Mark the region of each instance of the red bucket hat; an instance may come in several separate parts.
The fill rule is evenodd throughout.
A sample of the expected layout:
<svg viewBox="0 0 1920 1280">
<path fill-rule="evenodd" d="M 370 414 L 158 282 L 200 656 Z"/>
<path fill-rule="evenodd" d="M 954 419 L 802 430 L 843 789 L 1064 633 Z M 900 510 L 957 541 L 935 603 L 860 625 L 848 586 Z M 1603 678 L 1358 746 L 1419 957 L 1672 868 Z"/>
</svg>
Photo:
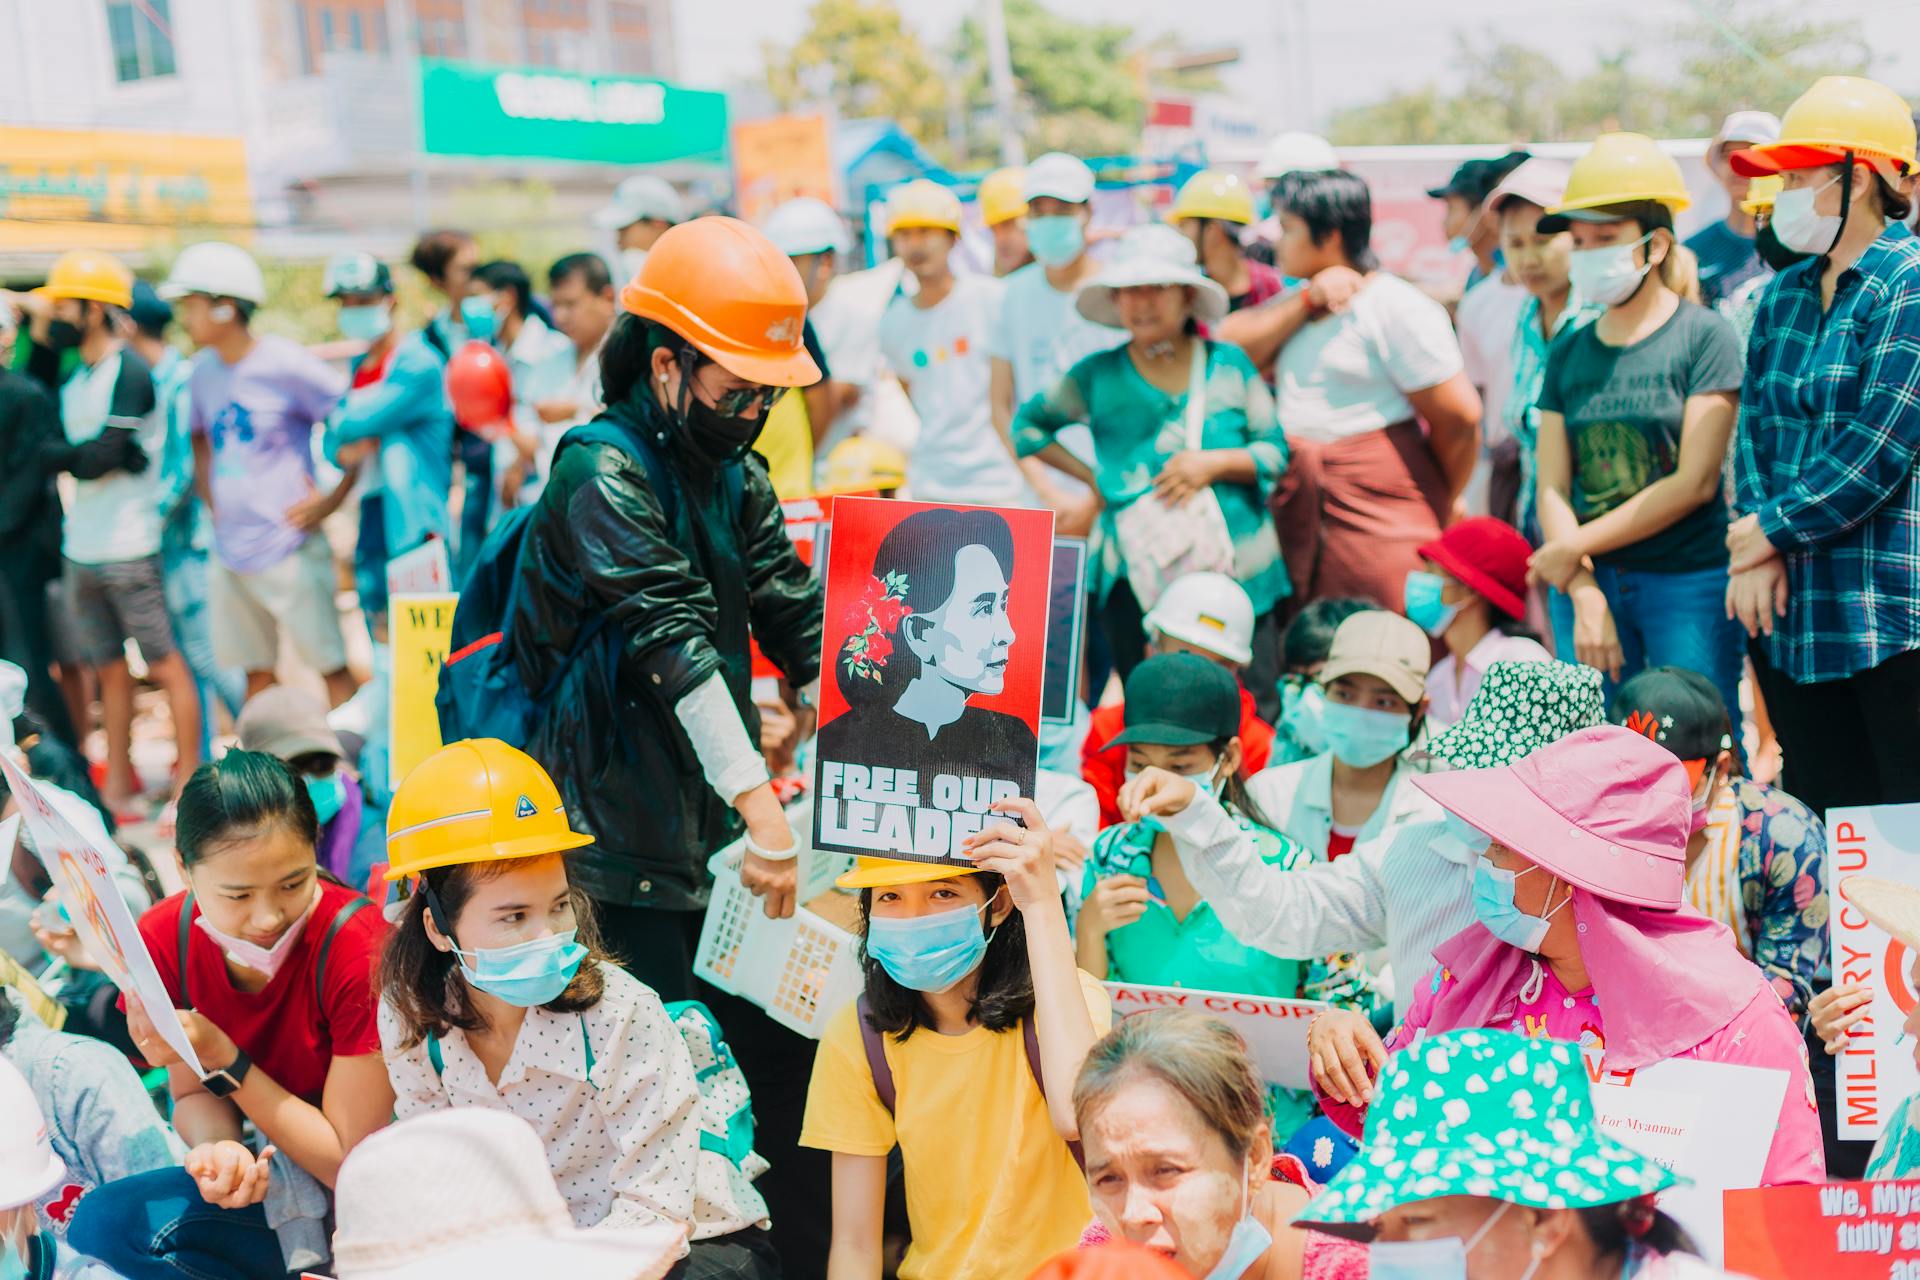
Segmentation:
<svg viewBox="0 0 1920 1280">
<path fill-rule="evenodd" d="M 1419 547 L 1419 554 L 1448 572 L 1460 582 L 1489 600 L 1495 607 L 1513 619 L 1524 618 L 1527 565 L 1532 550 L 1523 536 L 1512 526 L 1493 516 L 1476 516 L 1454 523 L 1437 539 Z"/>
</svg>

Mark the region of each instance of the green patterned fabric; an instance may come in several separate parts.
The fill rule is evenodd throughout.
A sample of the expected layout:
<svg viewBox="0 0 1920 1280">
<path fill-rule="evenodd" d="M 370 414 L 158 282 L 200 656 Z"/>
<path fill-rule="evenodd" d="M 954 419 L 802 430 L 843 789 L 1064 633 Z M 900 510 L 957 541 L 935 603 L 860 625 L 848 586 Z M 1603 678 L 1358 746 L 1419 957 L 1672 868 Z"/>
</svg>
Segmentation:
<svg viewBox="0 0 1920 1280">
<path fill-rule="evenodd" d="M 1501 1031 L 1475 1029 L 1436 1034 L 1393 1056 L 1384 1070 L 1379 1096 L 1368 1111 L 1361 1151 L 1294 1220 L 1298 1223 L 1350 1236 L 1396 1205 L 1450 1195 L 1470 1195 L 1541 1208 L 1586 1208 L 1615 1203 L 1661 1190 L 1677 1181 L 1672 1172 L 1598 1131 L 1586 1067 L 1577 1045 Z"/>
<path fill-rule="evenodd" d="M 1510 661 L 1491 664 L 1460 721 L 1436 736 L 1427 748 L 1427 754 L 1460 770 L 1505 767 L 1578 730 L 1597 726 L 1605 722 L 1600 672 L 1590 667 L 1557 661 Z"/>
<path fill-rule="evenodd" d="M 1916 1114 L 1915 1101 L 1920 1095 L 1913 1095 L 1904 1100 L 1889 1118 L 1887 1125 L 1874 1147 L 1865 1172 L 1866 1179 L 1872 1181 L 1903 1179 L 1920 1176 L 1920 1128 L 1916 1128 L 1916 1122 L 1920 1122 L 1920 1114 Z"/>
</svg>

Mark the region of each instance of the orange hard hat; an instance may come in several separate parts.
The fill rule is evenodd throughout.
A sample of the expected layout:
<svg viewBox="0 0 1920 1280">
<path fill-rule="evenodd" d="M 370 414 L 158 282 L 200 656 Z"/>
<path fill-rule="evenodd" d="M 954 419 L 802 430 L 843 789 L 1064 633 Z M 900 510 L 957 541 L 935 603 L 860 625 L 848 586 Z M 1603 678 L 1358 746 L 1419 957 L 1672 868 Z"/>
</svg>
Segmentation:
<svg viewBox="0 0 1920 1280">
<path fill-rule="evenodd" d="M 457 424 L 466 430 L 486 434 L 508 421 L 513 401 L 510 370 L 502 354 L 484 342 L 474 340 L 466 343 L 451 356 L 446 371 L 446 387 Z"/>
<path fill-rule="evenodd" d="M 670 228 L 655 242 L 638 274 L 622 289 L 621 304 L 626 311 L 662 325 L 735 376 L 763 386 L 788 387 L 812 385 L 822 373 L 802 344 L 807 302 L 804 283 L 792 262 L 761 232 L 742 220 L 708 215 Z"/>
</svg>

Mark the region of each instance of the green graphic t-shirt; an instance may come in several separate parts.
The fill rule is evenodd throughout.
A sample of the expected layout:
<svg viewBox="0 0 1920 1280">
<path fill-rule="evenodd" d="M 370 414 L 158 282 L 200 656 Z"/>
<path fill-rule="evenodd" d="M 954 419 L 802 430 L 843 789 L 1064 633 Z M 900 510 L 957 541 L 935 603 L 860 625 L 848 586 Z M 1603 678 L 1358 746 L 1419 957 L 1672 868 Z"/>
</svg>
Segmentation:
<svg viewBox="0 0 1920 1280">
<path fill-rule="evenodd" d="M 1732 327 L 1715 312 L 1683 300 L 1673 316 L 1653 334 L 1627 347 L 1611 347 L 1599 339 L 1594 324 L 1564 331 L 1549 352 L 1538 409 L 1563 415 L 1573 462 L 1571 503 L 1581 524 L 1605 514 L 1677 468 L 1685 402 L 1691 396 L 1739 390 L 1743 372 L 1740 342 Z M 1718 489 L 1709 501 L 1660 533 L 1595 558 L 1617 568 L 1671 572 L 1693 571 L 1727 564 L 1725 532 L 1729 518 L 1723 494 Z"/>
</svg>

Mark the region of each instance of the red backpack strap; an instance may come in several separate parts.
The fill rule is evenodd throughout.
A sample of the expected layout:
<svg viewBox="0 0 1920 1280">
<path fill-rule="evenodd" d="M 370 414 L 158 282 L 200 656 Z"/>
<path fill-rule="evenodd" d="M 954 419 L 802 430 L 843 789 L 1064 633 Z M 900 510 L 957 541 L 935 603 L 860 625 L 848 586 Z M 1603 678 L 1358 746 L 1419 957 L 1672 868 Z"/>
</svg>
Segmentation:
<svg viewBox="0 0 1920 1280">
<path fill-rule="evenodd" d="M 1022 1033 L 1025 1052 L 1030 1071 L 1044 1101 L 1048 1095 L 1042 1066 L 1035 1022 L 1032 1016 L 1022 1019 Z M 1065 1142 L 1070 1152 L 1083 1173 L 1086 1167 L 1083 1146 L 1078 1140 Z"/>
<path fill-rule="evenodd" d="M 885 1056 L 883 1035 L 870 1021 L 870 1007 L 866 994 L 857 998 L 856 1017 L 868 1066 L 879 1100 L 890 1116 L 895 1113 L 897 1093 L 893 1072 Z"/>
</svg>

